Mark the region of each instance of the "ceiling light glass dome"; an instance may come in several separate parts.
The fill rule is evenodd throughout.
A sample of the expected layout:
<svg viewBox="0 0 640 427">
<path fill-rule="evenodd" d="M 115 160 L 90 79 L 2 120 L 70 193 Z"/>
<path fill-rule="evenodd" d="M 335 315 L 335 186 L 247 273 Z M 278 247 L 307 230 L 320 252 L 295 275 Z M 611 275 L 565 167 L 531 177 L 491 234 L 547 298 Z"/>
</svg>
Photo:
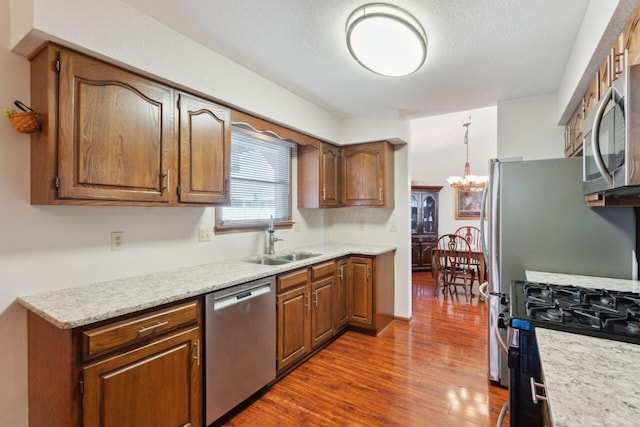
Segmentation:
<svg viewBox="0 0 640 427">
<path fill-rule="evenodd" d="M 427 45 L 427 40 L 425 32 L 421 25 L 412 15 L 400 8 L 392 5 L 380 3 L 373 3 L 359 7 L 348 18 L 346 28 L 347 45 L 351 54 L 359 64 L 371 71 L 380 75 L 396 77 L 408 75 L 419 69 L 426 59 Z"/>
</svg>

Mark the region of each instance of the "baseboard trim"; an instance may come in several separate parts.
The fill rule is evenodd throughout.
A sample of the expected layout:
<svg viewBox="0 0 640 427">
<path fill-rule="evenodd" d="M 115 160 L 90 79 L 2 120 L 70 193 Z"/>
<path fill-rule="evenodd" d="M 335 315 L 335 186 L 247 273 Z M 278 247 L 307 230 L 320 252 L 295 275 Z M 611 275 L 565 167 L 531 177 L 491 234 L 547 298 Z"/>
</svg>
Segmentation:
<svg viewBox="0 0 640 427">
<path fill-rule="evenodd" d="M 400 323 L 405 324 L 409 324 L 412 319 L 411 317 L 407 318 L 406 317 L 394 316 L 394 320 Z"/>
</svg>

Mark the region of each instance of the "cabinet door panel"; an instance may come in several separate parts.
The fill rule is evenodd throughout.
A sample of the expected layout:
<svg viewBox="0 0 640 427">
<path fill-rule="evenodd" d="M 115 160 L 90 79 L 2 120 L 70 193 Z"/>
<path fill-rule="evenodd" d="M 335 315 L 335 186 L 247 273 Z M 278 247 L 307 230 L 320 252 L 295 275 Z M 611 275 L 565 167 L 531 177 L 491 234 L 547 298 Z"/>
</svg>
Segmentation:
<svg viewBox="0 0 640 427">
<path fill-rule="evenodd" d="M 350 314 L 349 308 L 350 304 L 348 282 L 349 282 L 348 273 L 348 261 L 345 259 L 337 262 L 337 274 L 336 278 L 335 301 L 336 323 L 338 328 L 347 324 L 349 320 Z"/>
<path fill-rule="evenodd" d="M 431 269 L 432 261 L 432 255 L 435 245 L 428 243 L 423 243 L 421 247 L 420 257 L 422 266 L 428 269 Z"/>
<path fill-rule="evenodd" d="M 59 161 L 59 197 L 66 198 L 165 202 L 169 202 L 169 193 L 165 187 L 167 174 L 171 168 L 170 155 L 173 134 L 173 94 L 171 89 L 120 69 L 78 54 L 62 51 L 60 55 L 60 112 L 58 157 Z"/>
<path fill-rule="evenodd" d="M 228 186 L 229 174 L 231 129 L 230 120 L 230 110 L 205 100 L 186 94 L 180 94 L 180 200 L 185 202 L 204 203 L 221 203 L 229 201 Z"/>
<path fill-rule="evenodd" d="M 321 175 L 320 179 L 321 193 L 321 206 L 329 207 L 330 206 L 338 206 L 340 203 L 339 188 L 339 175 L 340 171 L 339 167 L 340 163 L 340 149 L 337 147 L 322 143 L 321 146 L 320 171 Z"/>
<path fill-rule="evenodd" d="M 354 146 L 344 147 L 342 151 L 342 179 L 343 183 L 342 188 L 342 204 L 345 206 L 355 206 L 359 205 L 376 206 L 383 205 L 384 148 L 384 143 L 376 143 L 374 144 L 363 144 L 359 146 Z"/>
<path fill-rule="evenodd" d="M 351 257 L 350 277 L 352 301 L 351 308 L 351 320 L 354 322 L 370 325 L 373 323 L 373 290 L 372 267 L 372 260 L 368 258 L 356 257 Z"/>
<path fill-rule="evenodd" d="M 312 285 L 312 338 L 312 346 L 315 347 L 333 336 L 334 330 L 334 315 L 333 306 L 335 286 L 335 282 L 333 277 L 316 283 Z"/>
<path fill-rule="evenodd" d="M 421 243 L 412 243 L 411 248 L 411 255 L 412 267 L 417 267 L 421 266 Z"/>
<path fill-rule="evenodd" d="M 421 208 L 419 200 L 419 195 L 412 192 L 410 200 L 411 218 L 411 234 L 422 234 L 422 224 L 418 216 L 419 212 L 419 208 Z"/>
<path fill-rule="evenodd" d="M 196 328 L 88 367 L 83 370 L 84 389 L 83 404 L 83 426 L 88 427 L 166 426 L 201 425 L 201 387 L 200 346 L 200 330 Z"/>
<path fill-rule="evenodd" d="M 640 64 L 640 6 L 638 6 L 628 21 L 622 33 L 622 48 L 628 50 L 628 65 L 635 65 Z"/>
<path fill-rule="evenodd" d="M 278 330 L 277 367 L 279 371 L 293 363 L 308 352 L 310 347 L 309 338 L 309 300 L 308 287 L 304 286 L 282 294 L 277 297 L 278 311 Z"/>
</svg>

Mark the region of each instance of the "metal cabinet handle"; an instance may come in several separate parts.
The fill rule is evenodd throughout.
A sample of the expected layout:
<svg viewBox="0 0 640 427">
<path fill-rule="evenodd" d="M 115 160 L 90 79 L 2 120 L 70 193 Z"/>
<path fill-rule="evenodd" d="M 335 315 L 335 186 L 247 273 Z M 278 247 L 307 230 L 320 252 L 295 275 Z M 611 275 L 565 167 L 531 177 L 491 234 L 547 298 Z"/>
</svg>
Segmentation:
<svg viewBox="0 0 640 427">
<path fill-rule="evenodd" d="M 326 190 L 323 186 L 322 191 L 322 199 L 323 201 L 326 200 Z"/>
<path fill-rule="evenodd" d="M 530 381 L 532 397 L 532 400 L 534 404 L 538 404 L 540 400 L 545 401 L 547 401 L 546 393 L 546 389 L 544 383 L 540 383 L 536 382 L 535 381 L 533 377 L 530 377 Z M 536 389 L 539 388 L 543 390 L 545 394 L 546 395 L 538 395 Z"/>
<path fill-rule="evenodd" d="M 341 280 L 345 279 L 343 277 L 343 266 L 340 266 L 338 276 L 340 280 Z"/>
<path fill-rule="evenodd" d="M 318 300 L 317 291 L 314 291 L 314 297 L 316 309 L 318 306 Z"/>
<path fill-rule="evenodd" d="M 379 189 L 379 200 L 382 201 L 383 199 L 383 189 L 381 186 Z"/>
<path fill-rule="evenodd" d="M 367 266 L 367 279 L 369 279 L 370 278 L 371 268 L 368 264 Z"/>
<path fill-rule="evenodd" d="M 194 342 L 195 353 L 196 353 L 194 357 L 193 355 L 193 359 L 195 359 L 198 366 L 200 365 L 200 340 L 196 340 L 195 344 Z"/>
<path fill-rule="evenodd" d="M 169 191 L 170 187 L 170 170 L 167 170 L 166 174 L 163 174 L 162 177 L 163 179 L 166 178 L 166 186 L 162 187 L 162 191 Z"/>
<path fill-rule="evenodd" d="M 309 303 L 309 299 L 310 297 L 308 293 L 305 293 L 305 308 L 308 310 L 310 306 Z"/>
<path fill-rule="evenodd" d="M 138 330 L 138 333 L 141 334 L 148 331 L 153 330 L 159 327 L 167 325 L 170 322 L 166 321 L 163 321 L 165 322 L 161 322 L 152 326 L 142 327 Z"/>
</svg>

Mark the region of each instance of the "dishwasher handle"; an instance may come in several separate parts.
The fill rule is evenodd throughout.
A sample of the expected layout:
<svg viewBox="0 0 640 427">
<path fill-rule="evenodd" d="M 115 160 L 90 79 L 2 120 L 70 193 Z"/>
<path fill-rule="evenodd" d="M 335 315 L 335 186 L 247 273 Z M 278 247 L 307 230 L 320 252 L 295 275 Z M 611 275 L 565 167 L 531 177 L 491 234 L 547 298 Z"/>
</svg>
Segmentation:
<svg viewBox="0 0 640 427">
<path fill-rule="evenodd" d="M 215 300 L 214 305 L 214 311 L 222 310 L 223 309 L 249 300 L 257 297 L 264 294 L 271 292 L 271 283 L 265 283 L 264 285 L 248 290 L 243 290 L 236 293 L 229 294 L 223 298 Z"/>
</svg>

